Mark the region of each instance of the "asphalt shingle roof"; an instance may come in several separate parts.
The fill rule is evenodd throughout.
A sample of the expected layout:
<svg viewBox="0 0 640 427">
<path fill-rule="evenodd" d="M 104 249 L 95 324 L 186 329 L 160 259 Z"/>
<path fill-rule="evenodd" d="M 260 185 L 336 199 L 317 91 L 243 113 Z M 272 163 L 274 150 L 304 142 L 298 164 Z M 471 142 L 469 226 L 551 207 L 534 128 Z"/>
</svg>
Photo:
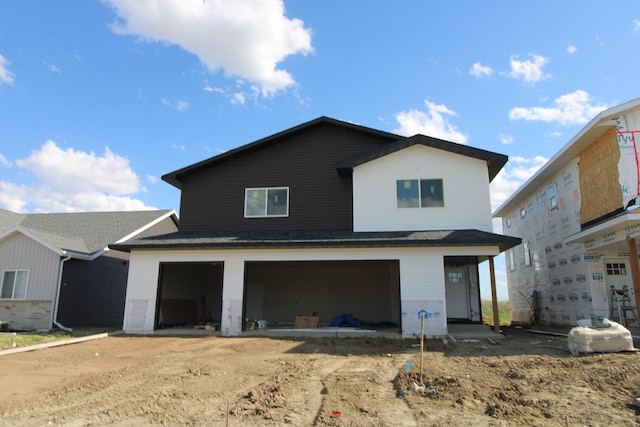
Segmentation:
<svg viewBox="0 0 640 427">
<path fill-rule="evenodd" d="M 169 210 L 102 212 L 70 213 L 18 214 L 0 209 L 0 234 L 19 226 L 51 245 L 62 249 L 87 254 L 91 254 L 106 248 L 108 244 L 117 242 L 172 211 Z"/>
<path fill-rule="evenodd" d="M 347 230 L 308 230 L 259 232 L 195 233 L 179 232 L 133 240 L 120 244 L 111 244 L 110 248 L 125 251 L 151 249 L 194 249 L 217 248 L 239 249 L 254 248 L 299 248 L 322 247 L 326 248 L 347 247 L 395 247 L 458 246 L 499 246 L 501 252 L 521 243 L 521 239 L 472 229 L 462 230 L 415 231 L 379 232 L 354 232 Z"/>
</svg>

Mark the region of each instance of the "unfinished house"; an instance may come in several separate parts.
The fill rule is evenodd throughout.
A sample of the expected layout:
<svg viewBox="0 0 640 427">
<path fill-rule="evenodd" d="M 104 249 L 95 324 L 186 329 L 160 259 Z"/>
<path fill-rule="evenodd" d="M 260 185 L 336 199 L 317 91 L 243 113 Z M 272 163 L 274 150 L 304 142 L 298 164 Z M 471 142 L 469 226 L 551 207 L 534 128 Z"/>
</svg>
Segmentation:
<svg viewBox="0 0 640 427">
<path fill-rule="evenodd" d="M 106 327 L 121 328 L 124 310 L 129 254 L 108 249 L 108 243 L 122 242 L 128 239 L 173 232 L 177 230 L 177 217 L 174 211 L 105 212 L 75 213 L 20 214 L 0 209 L 0 320 L 11 330 L 47 330 L 56 327 Z"/>
<path fill-rule="evenodd" d="M 424 318 L 425 335 L 445 335 L 448 322 L 481 322 L 478 264 L 521 242 L 518 238 L 493 234 L 488 185 L 508 159 L 503 155 L 420 135 L 408 138 L 324 117 L 303 124 L 165 175 L 162 179 L 181 190 L 181 226 L 176 234 L 140 239 L 110 247 L 131 252 L 124 329 L 129 332 L 145 332 L 175 326 L 204 323 L 220 330 L 223 335 L 238 335 L 253 327 L 282 328 L 320 328 L 345 324 L 358 328 L 383 329 L 406 337 L 420 333 Z"/>
<path fill-rule="evenodd" d="M 640 278 L 638 266 L 637 239 L 640 234 L 640 211 L 634 211 L 640 201 L 638 154 L 640 139 L 640 100 L 634 100 L 600 113 L 556 154 L 494 213 L 494 217 L 501 217 L 504 233 L 522 238 L 522 244 L 505 252 L 509 293 L 513 322 L 564 327 L 575 326 L 580 319 L 600 320 L 604 317 L 636 326 Z"/>
</svg>

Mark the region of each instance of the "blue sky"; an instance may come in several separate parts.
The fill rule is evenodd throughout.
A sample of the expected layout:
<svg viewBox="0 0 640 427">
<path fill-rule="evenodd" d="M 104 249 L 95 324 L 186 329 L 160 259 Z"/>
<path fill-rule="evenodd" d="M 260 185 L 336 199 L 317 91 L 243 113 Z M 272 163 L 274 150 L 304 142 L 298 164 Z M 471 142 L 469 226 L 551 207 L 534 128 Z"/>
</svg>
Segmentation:
<svg viewBox="0 0 640 427">
<path fill-rule="evenodd" d="M 146 209 L 179 209 L 179 191 L 159 179 L 164 174 L 323 115 L 402 135 L 421 133 L 509 155 L 510 161 L 491 187 L 494 209 L 600 111 L 638 97 L 640 58 L 640 9 L 636 1 L 619 1 L 609 6 L 597 1 L 564 1 L 512 2 L 502 1 L 394 2 L 370 1 L 180 0 L 120 0 L 98 1 L 45 0 L 0 3 L 0 207 L 17 212 L 53 212 Z"/>
</svg>

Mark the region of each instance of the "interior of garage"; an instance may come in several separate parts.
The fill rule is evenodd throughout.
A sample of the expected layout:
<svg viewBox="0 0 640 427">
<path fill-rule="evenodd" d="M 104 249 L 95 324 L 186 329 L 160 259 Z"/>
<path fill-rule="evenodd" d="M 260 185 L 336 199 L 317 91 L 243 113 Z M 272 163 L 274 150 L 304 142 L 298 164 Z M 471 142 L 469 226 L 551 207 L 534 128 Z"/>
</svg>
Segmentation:
<svg viewBox="0 0 640 427">
<path fill-rule="evenodd" d="M 394 328 L 400 331 L 401 321 L 399 262 L 395 260 L 377 261 L 312 261 L 282 262 L 247 262 L 245 268 L 244 319 L 246 328 L 260 320 L 266 321 L 267 328 L 294 327 L 296 316 L 318 316 L 320 327 L 330 325 L 346 314 L 357 322 L 358 327 L 379 329 L 384 328 Z"/>
<path fill-rule="evenodd" d="M 173 327 L 219 325 L 221 320 L 222 302 L 223 262 L 181 262 L 179 263 L 160 263 L 160 270 L 158 292 L 158 306 L 156 312 L 156 329 L 160 329 Z"/>
</svg>

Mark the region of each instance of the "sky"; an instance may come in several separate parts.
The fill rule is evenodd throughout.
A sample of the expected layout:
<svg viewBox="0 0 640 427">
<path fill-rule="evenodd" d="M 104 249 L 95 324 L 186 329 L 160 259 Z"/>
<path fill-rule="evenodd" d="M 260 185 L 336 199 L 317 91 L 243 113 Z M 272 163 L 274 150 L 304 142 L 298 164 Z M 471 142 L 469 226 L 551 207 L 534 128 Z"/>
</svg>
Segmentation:
<svg viewBox="0 0 640 427">
<path fill-rule="evenodd" d="M 157 209 L 179 209 L 180 191 L 160 179 L 162 175 L 322 116 L 408 136 L 419 133 L 508 155 L 510 160 L 491 185 L 491 200 L 494 210 L 600 111 L 639 97 L 640 43 L 640 7 L 636 0 L 621 0 L 611 4 L 588 0 L 520 2 L 451 0 L 446 2 L 354 0 L 350 1 L 208 0 L 38 0 L 0 2 L 0 208 L 23 213 Z M 496 263 L 499 298 L 506 298 L 505 269 Z"/>
</svg>

